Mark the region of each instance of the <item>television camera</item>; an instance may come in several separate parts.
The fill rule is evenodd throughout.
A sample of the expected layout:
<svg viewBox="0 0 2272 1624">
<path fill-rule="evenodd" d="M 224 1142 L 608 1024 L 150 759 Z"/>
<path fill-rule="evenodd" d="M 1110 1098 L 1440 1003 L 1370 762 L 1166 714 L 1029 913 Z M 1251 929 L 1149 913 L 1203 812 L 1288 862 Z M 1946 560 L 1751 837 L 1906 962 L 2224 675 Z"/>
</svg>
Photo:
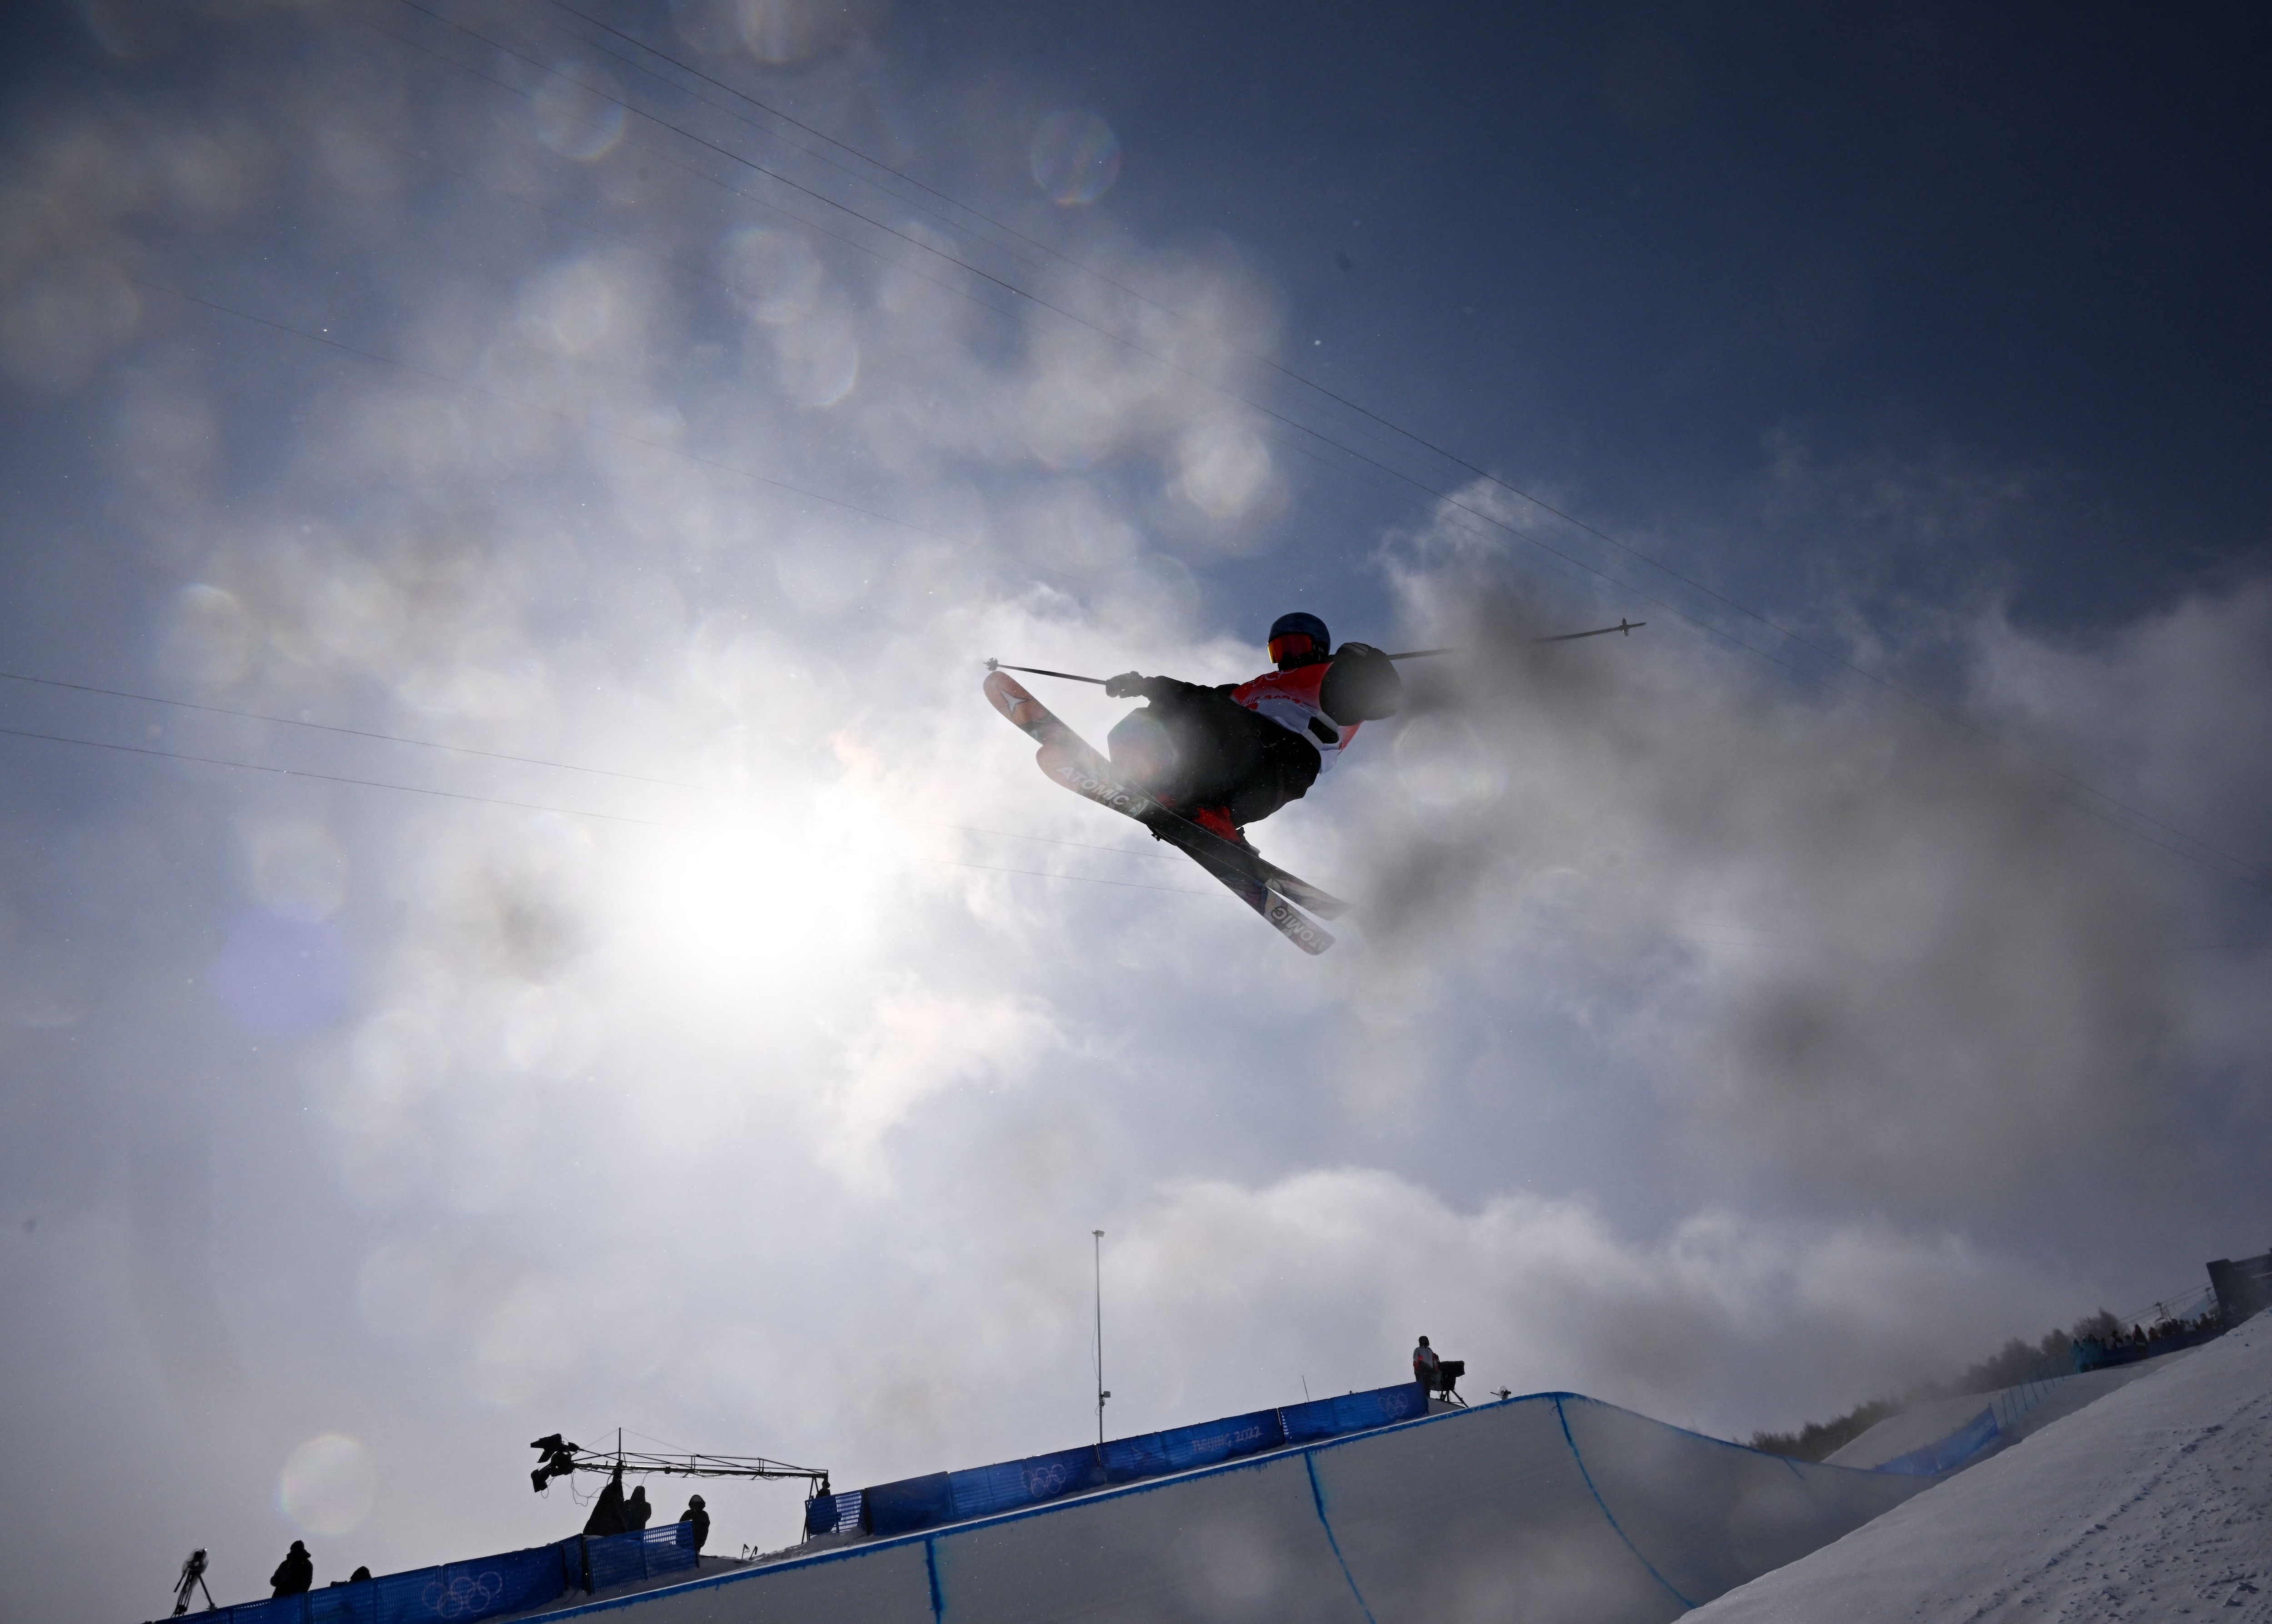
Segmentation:
<svg viewBox="0 0 2272 1624">
<path fill-rule="evenodd" d="M 199 1547 L 183 1561 L 175 1590 L 176 1602 L 171 1617 L 180 1617 L 188 1612 L 192 1590 L 204 1590 L 207 1612 L 217 1611 L 217 1606 L 204 1577 L 207 1563 L 207 1551 Z"/>
</svg>

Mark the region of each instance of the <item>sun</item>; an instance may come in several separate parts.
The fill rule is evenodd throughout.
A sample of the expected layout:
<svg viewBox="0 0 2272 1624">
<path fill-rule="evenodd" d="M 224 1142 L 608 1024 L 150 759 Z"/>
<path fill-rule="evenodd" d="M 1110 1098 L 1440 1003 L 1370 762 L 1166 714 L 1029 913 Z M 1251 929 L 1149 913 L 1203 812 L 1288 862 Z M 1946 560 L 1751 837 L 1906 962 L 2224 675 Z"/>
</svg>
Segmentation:
<svg viewBox="0 0 2272 1624">
<path fill-rule="evenodd" d="M 789 989 L 840 974 L 871 950 L 878 901 L 892 860 L 871 846 L 858 851 L 782 821 L 742 819 L 705 829 L 661 833 L 624 872 L 621 904 L 627 916 L 626 939 L 646 969 L 691 989 Z"/>
</svg>

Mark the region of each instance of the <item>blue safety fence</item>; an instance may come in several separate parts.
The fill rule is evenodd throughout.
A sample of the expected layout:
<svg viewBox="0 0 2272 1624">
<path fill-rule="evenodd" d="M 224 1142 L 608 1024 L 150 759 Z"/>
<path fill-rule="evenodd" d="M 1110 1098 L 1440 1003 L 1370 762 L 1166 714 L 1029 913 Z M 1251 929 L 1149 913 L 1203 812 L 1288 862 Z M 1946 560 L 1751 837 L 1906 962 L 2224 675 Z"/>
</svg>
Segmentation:
<svg viewBox="0 0 2272 1624">
<path fill-rule="evenodd" d="M 863 1527 L 866 1514 L 864 1491 L 855 1490 L 838 1493 L 816 1496 L 806 1503 L 805 1531 L 808 1537 L 856 1532 Z"/>
<path fill-rule="evenodd" d="M 1104 1478 L 1116 1484 L 1214 1464 L 1223 1460 L 1282 1447 L 1288 1440 L 1281 1412 L 1274 1409 L 1106 1443 L 1101 1450 Z"/>
<path fill-rule="evenodd" d="M 2007 1435 L 2017 1436 L 2018 1424 L 2038 1406 L 2059 1394 L 2076 1378 L 2075 1374 L 2044 1377 L 2017 1384 L 1992 1396 L 1987 1408 L 1944 1437 L 1880 1463 L 1872 1470 L 1903 1474 L 1930 1475 L 1949 1471 L 1973 1460 Z M 2215 1338 L 2223 1328 L 2213 1326 L 2162 1338 L 2142 1347 L 2134 1345 L 2115 1351 L 2133 1357 L 2106 1359 L 2106 1347 L 2094 1341 L 2079 1341 L 2072 1347 L 2078 1375 L 2158 1353 L 2199 1345 Z"/>
<path fill-rule="evenodd" d="M 1100 1486 L 1104 1478 L 1094 1448 L 1064 1451 L 947 1473 L 947 1486 L 953 1518 L 961 1520 L 1012 1509 Z"/>
<path fill-rule="evenodd" d="M 1287 1443 L 1304 1443 L 1394 1423 L 1427 1413 L 1426 1391 L 1417 1381 L 1323 1399 L 1280 1410 Z"/>
<path fill-rule="evenodd" d="M 953 1520 L 951 1479 L 947 1472 L 939 1472 L 870 1487 L 864 1491 L 866 1531 L 882 1534 L 896 1534 Z"/>
<path fill-rule="evenodd" d="M 2067 1374 L 2024 1381 L 1994 1394 L 1984 1410 L 1942 1438 L 1881 1463 L 1873 1470 L 1908 1474 L 1930 1475 L 1949 1471 L 1970 1462 L 2007 1434 L 2016 1436 L 2020 1422 L 2040 1405 L 2057 1396 L 2075 1377 Z"/>
<path fill-rule="evenodd" d="M 1205 1423 L 959 1471 L 935 1473 L 838 1494 L 818 1496 L 807 1502 L 806 1530 L 809 1537 L 859 1530 L 880 1536 L 902 1533 L 1020 1508 L 1087 1490 L 1209 1466 L 1284 1446 L 1335 1437 L 1426 1414 L 1426 1392 L 1417 1382 L 1226 1418 Z"/>
<path fill-rule="evenodd" d="M 1908 1475 L 1932 1475 L 1948 1471 L 1987 1448 L 1997 1437 L 2000 1428 L 1992 1405 L 1945 1437 L 1880 1463 L 1875 1471 Z"/>
<path fill-rule="evenodd" d="M 696 1568 L 691 1525 L 684 1523 L 614 1536 L 577 1537 L 551 1545 L 316 1589 L 303 1594 L 243 1604 L 196 1615 L 213 1624 L 458 1624 L 539 1607 L 572 1590 L 594 1591 L 664 1576 Z"/>
<path fill-rule="evenodd" d="M 693 1569 L 698 1565 L 691 1523 L 680 1523 L 620 1535 L 582 1538 L 584 1566 L 581 1587 L 587 1591 L 598 1591 Z"/>
</svg>

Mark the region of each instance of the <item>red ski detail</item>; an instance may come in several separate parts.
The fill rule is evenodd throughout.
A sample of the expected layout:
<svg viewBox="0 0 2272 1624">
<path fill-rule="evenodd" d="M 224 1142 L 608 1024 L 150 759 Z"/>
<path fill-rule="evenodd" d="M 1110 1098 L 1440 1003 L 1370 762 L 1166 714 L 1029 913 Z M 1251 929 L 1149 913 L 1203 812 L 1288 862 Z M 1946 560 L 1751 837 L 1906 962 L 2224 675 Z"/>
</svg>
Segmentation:
<svg viewBox="0 0 2272 1624">
<path fill-rule="evenodd" d="M 1242 846 L 1248 844 L 1240 827 L 1233 823 L 1227 810 L 1222 807 L 1206 806 L 1194 809 L 1189 813 L 1190 819 L 1225 841 Z"/>
</svg>

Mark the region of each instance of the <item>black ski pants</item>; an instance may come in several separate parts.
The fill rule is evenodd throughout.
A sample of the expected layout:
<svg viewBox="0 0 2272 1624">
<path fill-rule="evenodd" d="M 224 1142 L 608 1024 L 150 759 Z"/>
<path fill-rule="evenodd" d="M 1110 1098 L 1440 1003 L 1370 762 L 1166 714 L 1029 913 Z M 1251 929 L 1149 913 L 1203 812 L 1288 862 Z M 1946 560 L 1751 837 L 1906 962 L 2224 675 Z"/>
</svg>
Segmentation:
<svg viewBox="0 0 2272 1624">
<path fill-rule="evenodd" d="M 1182 812 L 1209 805 L 1225 807 L 1233 823 L 1242 827 L 1259 820 L 1305 793 L 1320 771 L 1319 752 L 1307 739 L 1236 702 L 1223 690 L 1177 683 L 1170 689 L 1155 679 L 1155 690 L 1147 706 L 1123 719 L 1107 737 L 1117 777 Z"/>
</svg>

